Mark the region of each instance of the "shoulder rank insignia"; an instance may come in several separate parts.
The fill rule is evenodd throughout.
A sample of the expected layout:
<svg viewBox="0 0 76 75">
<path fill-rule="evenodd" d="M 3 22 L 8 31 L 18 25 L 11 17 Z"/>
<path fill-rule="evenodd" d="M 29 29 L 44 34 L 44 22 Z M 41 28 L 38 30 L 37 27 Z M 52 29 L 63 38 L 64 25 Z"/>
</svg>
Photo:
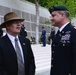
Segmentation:
<svg viewBox="0 0 76 75">
<path fill-rule="evenodd" d="M 76 26 L 73 28 L 76 29 Z"/>
</svg>

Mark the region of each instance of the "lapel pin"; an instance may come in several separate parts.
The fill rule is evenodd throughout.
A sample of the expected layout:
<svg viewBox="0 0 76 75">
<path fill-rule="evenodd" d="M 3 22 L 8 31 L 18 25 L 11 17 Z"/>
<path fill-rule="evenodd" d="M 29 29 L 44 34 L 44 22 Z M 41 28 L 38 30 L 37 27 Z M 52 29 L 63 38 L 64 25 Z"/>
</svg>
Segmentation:
<svg viewBox="0 0 76 75">
<path fill-rule="evenodd" d="M 25 45 L 25 43 L 22 44 Z"/>
<path fill-rule="evenodd" d="M 61 32 L 64 33 L 64 31 Z"/>
<path fill-rule="evenodd" d="M 65 46 L 65 44 L 62 45 Z"/>
</svg>

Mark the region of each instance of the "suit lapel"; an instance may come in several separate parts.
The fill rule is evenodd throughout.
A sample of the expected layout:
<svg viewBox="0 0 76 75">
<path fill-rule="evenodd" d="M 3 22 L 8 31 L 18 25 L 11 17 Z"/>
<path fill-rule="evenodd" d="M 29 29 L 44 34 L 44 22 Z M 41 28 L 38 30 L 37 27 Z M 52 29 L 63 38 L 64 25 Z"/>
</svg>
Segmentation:
<svg viewBox="0 0 76 75">
<path fill-rule="evenodd" d="M 6 44 L 7 49 L 10 51 L 10 52 L 15 58 L 17 61 L 17 58 L 15 50 L 10 40 L 7 35 L 3 38 L 6 40 L 3 40 L 7 42 L 5 42 Z M 7 43 L 8 43 L 8 44 L 7 45 Z"/>
</svg>

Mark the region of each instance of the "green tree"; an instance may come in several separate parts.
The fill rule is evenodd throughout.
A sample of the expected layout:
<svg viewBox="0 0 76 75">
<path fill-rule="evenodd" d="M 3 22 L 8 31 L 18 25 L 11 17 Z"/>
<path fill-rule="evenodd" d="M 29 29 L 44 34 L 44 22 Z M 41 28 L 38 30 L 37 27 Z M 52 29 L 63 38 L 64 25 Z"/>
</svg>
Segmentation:
<svg viewBox="0 0 76 75">
<path fill-rule="evenodd" d="M 48 9 L 49 9 L 50 6 L 55 5 L 62 4 L 66 6 L 67 6 L 68 9 L 70 13 L 70 19 L 69 17 L 70 20 L 74 17 L 76 16 L 76 0 L 26 0 L 31 2 L 34 3 L 35 3 L 36 11 L 36 43 L 39 43 L 39 39 L 38 41 L 39 37 L 39 28 L 38 30 L 39 26 L 39 5 Z"/>
<path fill-rule="evenodd" d="M 36 13 L 36 44 L 40 43 L 39 42 L 39 4 L 40 0 L 27 0 L 34 3 L 35 3 Z"/>
<path fill-rule="evenodd" d="M 50 2 L 46 5 L 46 8 L 49 8 L 49 6 L 54 5 L 62 4 L 66 6 L 67 6 L 68 9 L 70 13 L 70 19 L 73 19 L 71 18 L 76 17 L 76 0 L 60 0 L 62 1 L 55 0 L 54 2 L 54 0 Z"/>
<path fill-rule="evenodd" d="M 39 41 L 39 1 L 41 0 L 35 0 L 35 4 L 36 12 L 36 42 L 38 45 Z"/>
<path fill-rule="evenodd" d="M 67 6 L 68 9 L 70 13 L 70 19 L 73 19 L 71 18 L 76 17 L 76 0 L 40 0 L 39 5 L 48 9 L 49 9 L 50 6 L 55 5 L 62 4 L 66 6 Z M 31 1 L 29 2 L 35 3 L 35 0 L 28 0 L 26 1 Z"/>
</svg>

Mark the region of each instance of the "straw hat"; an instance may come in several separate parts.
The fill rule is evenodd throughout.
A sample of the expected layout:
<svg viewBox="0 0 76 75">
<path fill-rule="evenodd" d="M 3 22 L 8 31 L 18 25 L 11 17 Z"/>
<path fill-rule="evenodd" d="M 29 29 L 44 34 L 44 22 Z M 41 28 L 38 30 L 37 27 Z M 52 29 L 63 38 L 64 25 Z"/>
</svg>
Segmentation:
<svg viewBox="0 0 76 75">
<path fill-rule="evenodd" d="M 20 19 L 16 13 L 14 12 L 11 12 L 7 13 L 4 17 L 4 22 L 0 25 L 2 28 L 6 28 L 6 24 L 12 21 L 16 21 L 17 20 L 23 22 L 24 20 L 25 19 Z"/>
</svg>

